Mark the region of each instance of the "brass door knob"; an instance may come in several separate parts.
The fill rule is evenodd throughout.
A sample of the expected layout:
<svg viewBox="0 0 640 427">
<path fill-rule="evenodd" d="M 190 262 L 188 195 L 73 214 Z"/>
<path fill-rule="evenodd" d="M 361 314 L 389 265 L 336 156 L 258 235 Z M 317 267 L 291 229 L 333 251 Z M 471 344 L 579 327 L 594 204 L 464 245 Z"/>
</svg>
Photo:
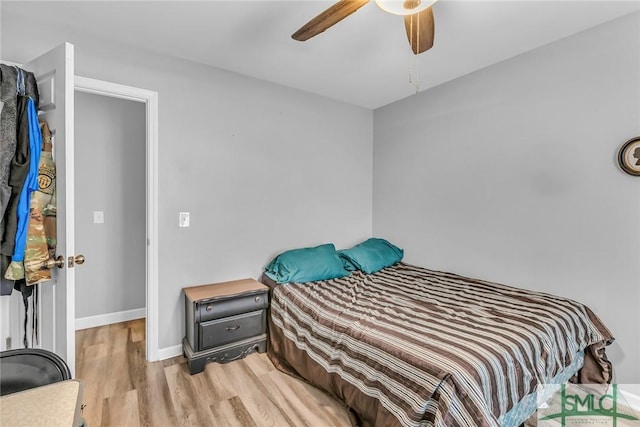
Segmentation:
<svg viewBox="0 0 640 427">
<path fill-rule="evenodd" d="M 83 264 L 85 262 L 85 258 L 84 255 L 75 255 L 77 256 L 72 256 L 68 257 L 68 266 L 69 268 L 73 268 L 76 264 L 79 265 Z"/>
<path fill-rule="evenodd" d="M 56 267 L 60 269 L 64 268 L 64 258 L 62 255 L 58 255 L 57 257 L 49 259 L 42 264 L 43 269 L 52 269 Z"/>
</svg>

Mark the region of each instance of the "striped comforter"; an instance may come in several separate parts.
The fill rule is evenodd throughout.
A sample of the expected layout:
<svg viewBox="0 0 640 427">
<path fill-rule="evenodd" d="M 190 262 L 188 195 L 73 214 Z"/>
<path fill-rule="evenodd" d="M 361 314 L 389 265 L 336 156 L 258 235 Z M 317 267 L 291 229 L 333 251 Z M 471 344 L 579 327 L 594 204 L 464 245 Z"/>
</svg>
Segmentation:
<svg viewBox="0 0 640 427">
<path fill-rule="evenodd" d="M 343 400 L 362 425 L 397 426 L 498 426 L 497 419 L 523 398 L 571 363 L 576 354 L 594 344 L 613 341 L 610 332 L 587 307 L 569 299 L 429 270 L 405 264 L 398 264 L 371 275 L 355 272 L 346 278 L 302 284 L 279 285 L 272 290 L 270 322 L 271 357 L 276 365 L 300 376 Z M 599 354 L 601 365 L 610 367 L 602 350 Z"/>
</svg>

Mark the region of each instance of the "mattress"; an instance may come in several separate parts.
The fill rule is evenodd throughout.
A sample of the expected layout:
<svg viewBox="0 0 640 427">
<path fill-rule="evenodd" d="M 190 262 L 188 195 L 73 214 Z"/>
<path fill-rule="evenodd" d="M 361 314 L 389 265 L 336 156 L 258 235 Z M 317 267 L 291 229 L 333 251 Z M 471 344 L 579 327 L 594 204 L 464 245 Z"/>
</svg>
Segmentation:
<svg viewBox="0 0 640 427">
<path fill-rule="evenodd" d="M 366 426 L 435 426 L 439 427 L 507 425 L 526 415 L 526 397 L 534 394 L 537 386 L 570 374 L 580 380 L 587 379 L 591 382 L 610 382 L 611 366 L 604 353 L 604 346 L 613 340 L 610 332 L 589 308 L 572 300 L 401 263 L 370 275 L 357 271 L 344 278 L 301 284 L 285 284 L 272 287 L 269 321 L 270 335 L 269 355 L 275 366 L 284 371 L 300 377 L 344 401 L 355 424 Z M 575 374 L 584 356 L 584 366 Z"/>
</svg>

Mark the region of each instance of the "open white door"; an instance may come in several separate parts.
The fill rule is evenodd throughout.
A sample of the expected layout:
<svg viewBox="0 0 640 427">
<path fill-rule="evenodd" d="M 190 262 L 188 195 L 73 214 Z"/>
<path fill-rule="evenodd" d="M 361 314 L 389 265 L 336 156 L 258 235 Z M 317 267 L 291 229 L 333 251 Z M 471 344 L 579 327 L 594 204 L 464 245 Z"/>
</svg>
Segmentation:
<svg viewBox="0 0 640 427">
<path fill-rule="evenodd" d="M 55 280 L 40 284 L 40 301 L 39 334 L 41 347 L 52 351 L 61 356 L 68 364 L 72 374 L 75 375 L 75 304 L 74 261 L 75 250 L 74 237 L 74 46 L 66 43 L 25 64 L 23 68 L 34 73 L 38 83 L 41 116 L 46 120 L 52 132 L 53 147 L 57 173 L 56 180 L 57 210 L 57 254 L 63 257 L 64 265 L 53 272 Z"/>
</svg>

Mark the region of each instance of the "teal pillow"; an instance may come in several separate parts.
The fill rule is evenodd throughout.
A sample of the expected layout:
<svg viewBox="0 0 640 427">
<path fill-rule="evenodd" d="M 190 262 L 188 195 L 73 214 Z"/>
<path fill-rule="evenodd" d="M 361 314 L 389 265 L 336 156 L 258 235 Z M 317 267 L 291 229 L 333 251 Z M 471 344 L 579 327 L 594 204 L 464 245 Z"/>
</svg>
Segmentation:
<svg viewBox="0 0 640 427">
<path fill-rule="evenodd" d="M 384 268 L 395 264 L 402 260 L 403 256 L 403 250 L 392 244 L 386 240 L 378 238 L 371 238 L 349 249 L 339 251 L 339 256 L 351 263 L 358 269 L 368 274 L 374 273 Z"/>
<path fill-rule="evenodd" d="M 264 268 L 267 275 L 278 283 L 301 282 L 308 282 L 312 281 L 325 280 L 347 276 L 349 272 L 345 270 L 333 244 L 326 244 L 315 247 L 295 249 L 284 252 L 277 256 Z"/>
<path fill-rule="evenodd" d="M 348 271 L 349 272 L 357 271 L 358 270 L 357 266 L 354 265 L 352 261 L 345 256 L 342 255 L 343 250 L 338 250 L 340 251 L 337 251 L 339 257 L 342 262 L 344 269 Z"/>
</svg>

